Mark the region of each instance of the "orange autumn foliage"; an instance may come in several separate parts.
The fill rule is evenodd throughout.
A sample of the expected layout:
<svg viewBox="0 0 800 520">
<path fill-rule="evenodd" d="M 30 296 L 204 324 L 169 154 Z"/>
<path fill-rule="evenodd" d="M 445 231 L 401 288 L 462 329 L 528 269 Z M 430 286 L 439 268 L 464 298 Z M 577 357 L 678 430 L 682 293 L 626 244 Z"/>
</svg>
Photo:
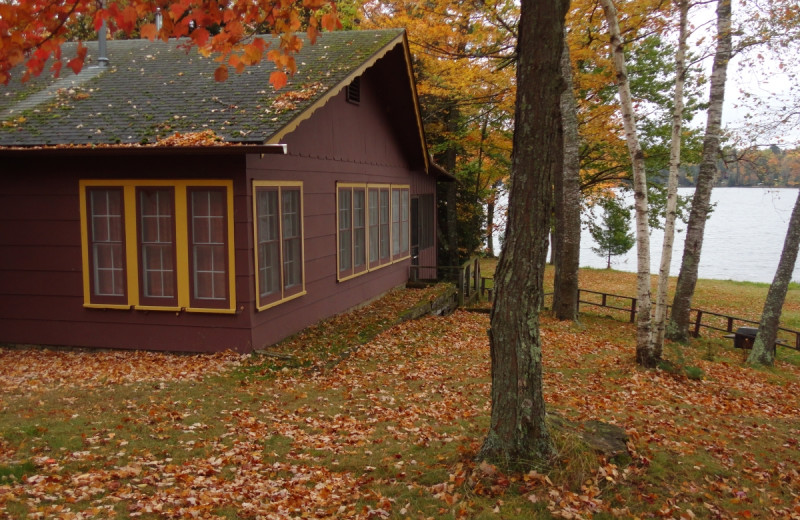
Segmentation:
<svg viewBox="0 0 800 520">
<path fill-rule="evenodd" d="M 281 69 L 271 79 L 276 88 L 285 83 L 286 73 L 292 73 L 296 68 L 293 55 L 303 45 L 297 34 L 303 27 L 313 43 L 322 30 L 333 30 L 340 27 L 334 0 L 280 0 L 265 2 L 250 0 L 234 0 L 227 2 L 212 0 L 108 0 L 105 5 L 94 0 L 28 0 L 24 2 L 0 3 L 0 83 L 7 84 L 15 67 L 22 66 L 21 80 L 40 75 L 51 62 L 49 72 L 57 76 L 61 73 L 61 46 L 69 37 L 71 27 L 88 17 L 97 31 L 105 21 L 111 31 L 121 31 L 128 35 L 138 30 L 140 37 L 151 39 L 187 38 L 186 48 L 196 47 L 203 56 L 215 55 L 221 64 L 214 78 L 224 82 L 229 64 L 241 73 L 241 65 L 252 65 L 261 61 L 269 44 L 255 34 L 266 31 L 281 35 L 279 47 L 266 56 Z M 79 44 L 77 53 L 67 64 L 76 74 L 83 68 L 87 49 Z M 160 29 L 153 23 L 157 11 L 161 13 L 162 24 Z"/>
</svg>

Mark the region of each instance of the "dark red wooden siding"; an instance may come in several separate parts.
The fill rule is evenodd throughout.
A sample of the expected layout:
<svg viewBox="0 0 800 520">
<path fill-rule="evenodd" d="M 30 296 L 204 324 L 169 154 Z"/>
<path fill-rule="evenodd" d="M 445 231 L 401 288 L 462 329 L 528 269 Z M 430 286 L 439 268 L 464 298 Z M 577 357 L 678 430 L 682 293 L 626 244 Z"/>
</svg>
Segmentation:
<svg viewBox="0 0 800 520">
<path fill-rule="evenodd" d="M 94 347 L 133 348 L 178 351 L 213 351 L 231 348 L 245 351 L 250 349 L 250 314 L 221 315 L 151 311 L 87 309 L 83 307 L 83 291 L 80 228 L 79 179 L 109 179 L 234 179 L 234 198 L 241 203 L 247 196 L 242 172 L 245 159 L 232 157 L 136 157 L 123 155 L 118 158 L 66 157 L 59 159 L 4 159 L 0 197 L 0 342 Z M 235 226 L 237 300 L 247 301 L 252 295 L 248 241 L 250 235 L 249 212 L 237 207 L 234 212 Z"/>
<path fill-rule="evenodd" d="M 347 102 L 343 91 L 283 139 L 288 147 L 288 156 L 249 157 L 247 171 L 248 180 L 302 181 L 304 189 L 304 211 L 306 295 L 253 314 L 253 343 L 255 347 L 271 344 L 316 322 L 373 299 L 408 280 L 410 258 L 341 282 L 337 281 L 336 206 L 335 190 L 337 182 L 410 185 L 411 195 L 435 192 L 435 180 L 424 172 L 423 152 L 417 140 L 407 138 L 418 133 L 417 122 L 411 109 L 408 89 L 396 88 L 402 80 L 389 60 L 399 60 L 401 56 L 392 54 L 362 75 L 360 104 L 356 105 Z M 420 252 L 420 261 L 435 266 L 435 245 Z M 255 300 L 250 300 L 247 307 L 255 310 Z M 399 110 L 406 102 L 409 108 L 403 112 Z"/>
</svg>

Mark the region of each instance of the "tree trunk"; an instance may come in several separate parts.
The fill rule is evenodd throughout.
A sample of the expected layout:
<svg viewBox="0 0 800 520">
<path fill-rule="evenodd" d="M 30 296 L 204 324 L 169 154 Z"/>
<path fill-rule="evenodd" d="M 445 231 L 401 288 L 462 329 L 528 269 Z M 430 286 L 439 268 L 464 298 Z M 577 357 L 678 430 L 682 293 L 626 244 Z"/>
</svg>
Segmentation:
<svg viewBox="0 0 800 520">
<path fill-rule="evenodd" d="M 518 32 L 517 93 L 507 232 L 495 278 L 496 288 L 495 303 L 491 313 L 490 346 L 492 366 L 492 410 L 490 428 L 478 458 L 516 466 L 540 466 L 549 464 L 554 453 L 545 419 L 545 406 L 542 390 L 542 356 L 538 317 L 544 294 L 543 277 L 546 260 L 552 201 L 552 181 L 563 160 L 559 100 L 564 87 L 559 67 L 565 15 L 569 4 L 568 0 L 521 0 Z"/>
<path fill-rule="evenodd" d="M 581 228 L 580 215 L 581 202 L 580 181 L 580 164 L 577 110 L 572 81 L 572 72 L 568 46 L 565 36 L 561 65 L 562 74 L 565 80 L 566 88 L 561 97 L 561 109 L 563 133 L 564 156 L 562 174 L 555 177 L 561 178 L 561 193 L 556 192 L 556 201 L 561 200 L 561 210 L 556 212 L 557 218 L 556 223 L 558 246 L 558 260 L 555 266 L 555 276 L 553 309 L 557 319 L 578 321 L 578 301 Z"/>
<path fill-rule="evenodd" d="M 775 357 L 775 343 L 782 309 L 797 259 L 800 242 L 800 190 L 790 220 L 780 260 L 764 305 L 757 334 L 747 362 L 752 364 L 773 365 Z"/>
<path fill-rule="evenodd" d="M 651 336 L 651 300 L 650 277 L 649 232 L 647 190 L 644 157 L 637 135 L 635 117 L 616 10 L 611 0 L 600 0 L 608 22 L 611 39 L 611 47 L 615 65 L 626 139 L 632 163 L 634 182 L 634 202 L 636 225 L 637 257 L 637 315 L 636 360 L 641 366 L 654 367 L 660 359 L 652 349 Z"/>
<path fill-rule="evenodd" d="M 494 230 L 495 196 L 492 196 L 487 204 L 487 222 L 486 247 L 488 256 L 493 257 L 495 256 L 494 251 L 494 240 L 493 236 Z"/>
<path fill-rule="evenodd" d="M 678 175 L 680 164 L 682 123 L 684 104 L 683 93 L 685 78 L 685 53 L 688 34 L 687 26 L 689 5 L 688 0 L 680 0 L 679 5 L 680 26 L 678 48 L 676 58 L 676 72 L 669 172 L 668 180 L 666 210 L 666 218 L 660 266 L 655 311 L 655 316 L 653 322 L 653 351 L 657 357 L 660 357 L 663 349 L 666 325 L 667 301 L 668 286 L 673 249 L 676 216 Z"/>
<path fill-rule="evenodd" d="M 497 181 L 491 186 L 492 192 L 490 195 L 487 204 L 487 238 L 486 238 L 488 254 L 492 257 L 496 256 L 494 252 L 494 237 L 493 237 L 495 230 L 495 215 L 496 203 L 498 196 L 498 191 L 502 185 L 501 181 Z"/>
<path fill-rule="evenodd" d="M 731 56 L 731 0 L 719 0 L 717 8 L 717 46 L 711 76 L 708 116 L 703 145 L 702 159 L 696 183 L 685 241 L 683 255 L 670 318 L 666 331 L 666 338 L 679 341 L 687 341 L 689 336 L 689 323 L 691 304 L 697 280 L 699 263 L 705 227 L 710 205 L 710 200 L 714 177 L 717 172 L 717 159 L 719 152 L 722 114 L 728 63 Z"/>
</svg>

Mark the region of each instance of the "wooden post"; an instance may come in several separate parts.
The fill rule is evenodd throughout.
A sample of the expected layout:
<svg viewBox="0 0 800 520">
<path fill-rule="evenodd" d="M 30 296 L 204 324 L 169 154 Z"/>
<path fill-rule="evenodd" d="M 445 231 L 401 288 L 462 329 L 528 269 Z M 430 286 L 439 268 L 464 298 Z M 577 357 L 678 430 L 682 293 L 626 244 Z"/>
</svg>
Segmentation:
<svg viewBox="0 0 800 520">
<path fill-rule="evenodd" d="M 703 311 L 701 310 L 697 310 L 697 316 L 693 333 L 693 337 L 697 338 L 698 336 L 699 338 L 699 331 L 701 326 L 701 322 Z"/>
<path fill-rule="evenodd" d="M 458 273 L 458 301 L 459 307 L 464 307 L 464 270 L 459 268 Z"/>
<path fill-rule="evenodd" d="M 480 272 L 480 268 L 479 259 L 476 257 L 474 260 L 474 271 L 473 275 L 474 279 L 474 290 L 477 294 L 478 286 L 478 282 L 480 278 L 481 273 Z"/>
<path fill-rule="evenodd" d="M 632 298 L 631 308 L 630 313 L 630 323 L 634 323 L 635 322 L 636 312 L 637 299 L 636 298 Z"/>
<path fill-rule="evenodd" d="M 733 320 L 734 322 L 733 317 L 728 317 L 727 320 L 727 332 L 732 332 Z"/>
</svg>

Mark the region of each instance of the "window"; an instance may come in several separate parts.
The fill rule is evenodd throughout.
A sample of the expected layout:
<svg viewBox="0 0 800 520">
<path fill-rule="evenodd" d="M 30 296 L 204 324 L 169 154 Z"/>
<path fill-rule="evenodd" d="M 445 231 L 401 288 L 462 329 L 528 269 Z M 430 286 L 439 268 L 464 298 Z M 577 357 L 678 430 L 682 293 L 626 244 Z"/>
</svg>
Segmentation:
<svg viewBox="0 0 800 520">
<path fill-rule="evenodd" d="M 178 181 L 140 180 L 84 181 L 80 185 L 84 278 L 84 306 L 88 307 L 207 312 L 235 312 L 232 227 L 232 185 L 231 181 L 185 180 Z"/>
<path fill-rule="evenodd" d="M 352 271 L 352 194 L 352 189 L 338 189 L 338 222 L 339 262 L 339 273 L 347 273 Z"/>
<path fill-rule="evenodd" d="M 342 281 L 367 271 L 407 258 L 409 254 L 410 227 L 409 216 L 410 210 L 409 187 L 401 186 L 338 183 L 337 188 L 337 209 L 338 279 Z"/>
<path fill-rule="evenodd" d="M 191 299 L 193 307 L 223 307 L 227 305 L 227 287 L 226 222 L 227 213 L 224 190 L 216 189 L 202 189 L 190 188 L 189 193 L 189 229 L 191 285 Z"/>
<path fill-rule="evenodd" d="M 254 181 L 254 212 L 257 274 L 256 283 L 258 300 L 257 309 L 262 310 L 292 298 L 305 294 L 304 286 L 302 208 L 302 183 L 293 182 Z"/>
<path fill-rule="evenodd" d="M 139 241 L 140 277 L 140 302 L 150 305 L 177 306 L 177 295 L 175 261 L 175 232 L 174 189 L 169 187 L 163 188 L 137 188 Z"/>
<path fill-rule="evenodd" d="M 126 304 L 126 278 L 123 199 L 123 190 L 119 188 L 104 188 L 98 187 L 87 191 L 88 234 L 89 266 L 84 272 L 89 275 L 91 299 L 97 303 Z"/>
<path fill-rule="evenodd" d="M 365 185 L 352 185 L 340 184 L 337 189 L 338 208 L 337 219 L 338 223 L 339 263 L 339 279 L 344 279 L 367 270 L 367 191 Z"/>
<path fill-rule="evenodd" d="M 392 187 L 392 255 L 393 259 L 400 259 L 408 256 L 409 252 L 409 188 L 404 188 Z"/>
</svg>

